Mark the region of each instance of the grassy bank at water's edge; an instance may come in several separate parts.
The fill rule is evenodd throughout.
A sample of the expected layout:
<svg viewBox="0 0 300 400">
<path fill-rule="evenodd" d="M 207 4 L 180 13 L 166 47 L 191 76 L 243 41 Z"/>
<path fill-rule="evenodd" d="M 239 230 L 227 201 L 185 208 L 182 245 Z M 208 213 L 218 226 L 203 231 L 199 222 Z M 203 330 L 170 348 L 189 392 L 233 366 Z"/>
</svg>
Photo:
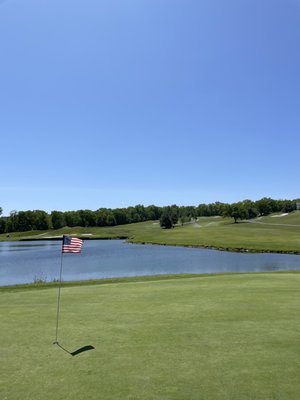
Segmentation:
<svg viewBox="0 0 300 400">
<path fill-rule="evenodd" d="M 190 223 L 170 229 L 161 229 L 158 221 L 151 221 L 133 224 L 110 227 L 82 228 L 84 227 L 66 228 L 44 232 L 37 231 L 17 233 L 13 233 L 9 235 L 0 235 L 0 240 L 19 240 L 59 238 L 64 234 L 77 235 L 85 239 L 104 239 L 127 238 L 130 242 L 137 243 L 149 243 L 167 245 L 187 246 L 212 248 L 235 251 L 248 251 L 258 252 L 262 251 L 293 253 L 300 254 L 300 212 L 294 212 L 287 215 L 278 214 L 249 221 L 234 224 L 231 219 L 226 219 L 219 217 L 203 217 L 192 223 Z"/>
</svg>

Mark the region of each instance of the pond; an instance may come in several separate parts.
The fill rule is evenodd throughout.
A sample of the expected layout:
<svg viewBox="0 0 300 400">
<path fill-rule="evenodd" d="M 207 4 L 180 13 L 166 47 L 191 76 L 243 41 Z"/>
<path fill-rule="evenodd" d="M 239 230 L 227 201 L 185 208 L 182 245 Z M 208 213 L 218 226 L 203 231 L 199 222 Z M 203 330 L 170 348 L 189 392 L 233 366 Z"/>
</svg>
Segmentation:
<svg viewBox="0 0 300 400">
<path fill-rule="evenodd" d="M 300 269 L 300 255 L 266 253 L 237 253 L 204 249 L 166 246 L 130 244 L 120 240 L 85 240 L 81 254 L 63 254 L 63 280 L 83 280 L 103 278 L 166 274 L 189 273 L 254 272 L 260 272 L 280 270 L 295 270 Z M 61 241 L 26 241 L 22 242 L 0 242 L 0 285 L 8 285 L 33 282 L 38 280 L 51 281 L 58 279 L 61 265 Z"/>
</svg>

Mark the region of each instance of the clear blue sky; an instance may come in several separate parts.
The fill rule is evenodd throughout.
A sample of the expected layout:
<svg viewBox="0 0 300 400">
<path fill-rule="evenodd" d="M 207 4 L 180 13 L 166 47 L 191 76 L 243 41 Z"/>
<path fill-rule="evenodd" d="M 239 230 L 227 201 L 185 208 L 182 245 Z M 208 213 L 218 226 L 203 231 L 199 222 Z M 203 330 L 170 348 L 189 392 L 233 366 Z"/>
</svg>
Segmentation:
<svg viewBox="0 0 300 400">
<path fill-rule="evenodd" d="M 254 200 L 265 196 L 277 199 L 292 199 L 300 197 L 299 183 L 300 155 L 300 0 L 0 0 L 0 130 L 1 134 L 0 203 L 6 215 L 12 210 L 42 209 L 46 211 L 125 207 L 136 204 L 185 205 L 222 201 L 230 203 L 248 198 Z"/>
</svg>

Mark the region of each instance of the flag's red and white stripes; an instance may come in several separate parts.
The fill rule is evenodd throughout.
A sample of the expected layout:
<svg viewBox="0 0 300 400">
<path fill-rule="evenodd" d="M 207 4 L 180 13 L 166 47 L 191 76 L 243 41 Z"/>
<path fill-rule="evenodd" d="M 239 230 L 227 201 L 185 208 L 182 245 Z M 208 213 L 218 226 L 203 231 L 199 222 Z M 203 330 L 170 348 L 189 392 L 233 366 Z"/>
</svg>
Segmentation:
<svg viewBox="0 0 300 400">
<path fill-rule="evenodd" d="M 80 253 L 83 244 L 83 240 L 80 239 L 75 237 L 65 236 L 64 234 L 63 238 L 62 253 Z"/>
</svg>

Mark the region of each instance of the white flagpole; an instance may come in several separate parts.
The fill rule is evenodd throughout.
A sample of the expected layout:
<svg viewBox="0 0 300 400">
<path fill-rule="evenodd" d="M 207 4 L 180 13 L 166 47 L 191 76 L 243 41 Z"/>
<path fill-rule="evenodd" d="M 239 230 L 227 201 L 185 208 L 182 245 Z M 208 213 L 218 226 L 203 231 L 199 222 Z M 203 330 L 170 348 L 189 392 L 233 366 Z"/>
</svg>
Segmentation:
<svg viewBox="0 0 300 400">
<path fill-rule="evenodd" d="M 58 325 L 59 321 L 60 303 L 61 287 L 62 281 L 62 277 L 63 259 L 63 252 L 62 250 L 61 257 L 61 264 L 60 271 L 59 286 L 58 293 L 57 310 L 56 327 L 56 337 L 54 342 L 52 343 L 54 344 L 58 344 Z"/>
</svg>

